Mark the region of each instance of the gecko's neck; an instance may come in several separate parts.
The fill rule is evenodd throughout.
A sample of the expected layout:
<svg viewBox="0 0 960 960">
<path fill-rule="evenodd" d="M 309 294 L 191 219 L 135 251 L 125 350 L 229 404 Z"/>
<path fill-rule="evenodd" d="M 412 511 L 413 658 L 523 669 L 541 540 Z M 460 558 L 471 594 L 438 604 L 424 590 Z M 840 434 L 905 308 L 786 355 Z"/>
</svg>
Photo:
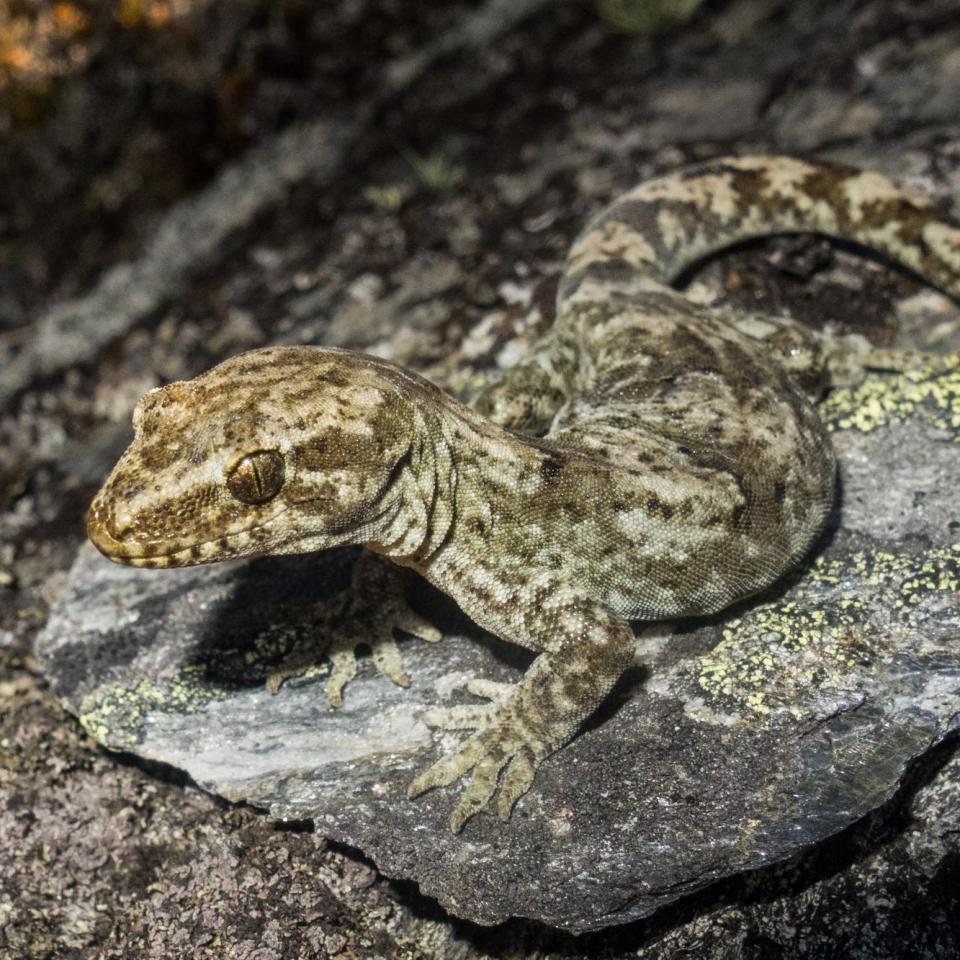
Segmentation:
<svg viewBox="0 0 960 960">
<path fill-rule="evenodd" d="M 443 412 L 430 402 L 421 405 L 411 404 L 405 414 L 408 419 L 404 445 L 395 454 L 395 463 L 390 480 L 381 495 L 379 506 L 380 518 L 375 535 L 363 543 L 367 548 L 409 566 L 418 567 L 427 560 L 448 535 L 453 520 L 453 505 L 457 481 L 456 464 L 442 426 Z"/>
<path fill-rule="evenodd" d="M 366 547 L 427 575 L 432 560 L 450 538 L 456 526 L 472 516 L 478 488 L 488 486 L 491 470 L 504 481 L 503 494 L 522 485 L 521 477 L 531 475 L 532 465 L 544 456 L 539 447 L 485 419 L 481 414 L 439 391 L 429 403 L 410 405 L 408 443 L 398 456 L 391 482 L 380 499 L 382 518 L 376 538 L 364 543 Z M 498 506 L 509 511 L 509 504 L 502 503 Z"/>
</svg>

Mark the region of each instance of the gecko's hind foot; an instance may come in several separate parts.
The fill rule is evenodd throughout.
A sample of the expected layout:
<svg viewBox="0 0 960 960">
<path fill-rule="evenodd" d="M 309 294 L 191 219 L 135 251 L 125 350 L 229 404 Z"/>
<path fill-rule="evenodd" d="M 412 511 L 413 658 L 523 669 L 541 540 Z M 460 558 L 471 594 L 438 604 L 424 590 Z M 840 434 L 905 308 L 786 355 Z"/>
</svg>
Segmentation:
<svg viewBox="0 0 960 960">
<path fill-rule="evenodd" d="M 490 701 L 486 703 L 458 705 L 451 707 L 437 707 L 425 711 L 421 717 L 430 728 L 450 731 L 469 730 L 479 731 L 489 726 L 495 718 L 500 707 L 508 698 L 515 688 L 515 684 L 497 682 L 481 678 L 473 678 L 466 681 L 464 688 L 472 695 Z"/>
<path fill-rule="evenodd" d="M 319 618 L 314 629 L 323 642 L 310 644 L 291 652 L 267 678 L 265 687 L 275 694 L 286 679 L 301 675 L 325 653 L 332 661 L 332 669 L 325 688 L 330 705 L 335 708 L 342 705 L 343 689 L 358 673 L 357 648 L 368 646 L 376 669 L 401 687 L 409 686 L 410 678 L 403 665 L 402 657 L 393 633 L 395 628 L 430 642 L 439 642 L 443 635 L 436 627 L 408 606 L 396 573 L 380 560 L 363 561 L 363 555 L 358 562 L 359 572 L 355 571 L 353 587 L 340 596 Z"/>
<path fill-rule="evenodd" d="M 510 700 L 514 685 L 473 679 L 467 685 L 468 692 L 490 699 L 492 703 L 475 706 L 469 705 L 428 711 L 423 717 L 429 726 L 444 729 L 477 729 L 476 733 L 465 741 L 454 752 L 443 757 L 413 780 L 408 789 L 408 797 L 413 798 L 433 788 L 450 785 L 473 770 L 473 774 L 451 816 L 450 824 L 452 832 L 459 832 L 470 818 L 489 804 L 496 794 L 496 809 L 501 819 L 508 820 L 516 802 L 529 790 L 539 766 L 550 751 L 548 743 L 533 732 Z"/>
</svg>

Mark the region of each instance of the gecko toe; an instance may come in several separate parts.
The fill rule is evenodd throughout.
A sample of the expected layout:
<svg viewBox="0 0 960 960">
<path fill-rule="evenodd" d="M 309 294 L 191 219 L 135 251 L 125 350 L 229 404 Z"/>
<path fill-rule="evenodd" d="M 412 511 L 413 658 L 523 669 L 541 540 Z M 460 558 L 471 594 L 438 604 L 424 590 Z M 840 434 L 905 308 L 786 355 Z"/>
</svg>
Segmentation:
<svg viewBox="0 0 960 960">
<path fill-rule="evenodd" d="M 431 729 L 450 730 L 477 730 L 485 726 L 489 721 L 489 705 L 459 705 L 454 707 L 436 708 L 425 711 L 422 715 L 423 720 Z"/>
<path fill-rule="evenodd" d="M 431 728 L 445 730 L 468 730 L 481 731 L 490 726 L 497 718 L 500 705 L 505 701 L 515 689 L 515 684 L 497 682 L 480 678 L 471 678 L 462 686 L 472 695 L 486 699 L 491 702 L 480 704 L 465 704 L 448 707 L 436 707 L 423 712 L 422 720 Z"/>
<path fill-rule="evenodd" d="M 393 625 L 399 629 L 414 636 L 431 643 L 439 643 L 443 638 L 443 633 L 438 628 L 404 604 L 393 611 Z"/>
<path fill-rule="evenodd" d="M 266 690 L 273 695 L 278 693 L 286 680 L 301 676 L 317 662 L 322 652 L 312 647 L 303 647 L 288 654 L 275 669 L 269 672 L 265 681 Z"/>
<path fill-rule="evenodd" d="M 475 736 L 470 738 L 458 749 L 452 753 L 442 757 L 412 781 L 408 789 L 408 797 L 415 797 L 435 787 L 441 787 L 449 785 L 464 775 L 477 764 L 483 754 L 483 750 L 478 738 Z"/>
<path fill-rule="evenodd" d="M 467 681 L 465 688 L 470 694 L 495 702 L 502 702 L 515 690 L 516 684 L 499 682 L 479 677 L 474 677 Z"/>
<path fill-rule="evenodd" d="M 459 833 L 467 821 L 486 806 L 497 791 L 498 777 L 504 761 L 499 759 L 486 759 L 477 764 L 470 782 L 453 811 L 450 821 L 451 832 Z"/>
<path fill-rule="evenodd" d="M 531 751 L 527 749 L 523 749 L 512 757 L 500 780 L 500 789 L 497 801 L 497 811 L 500 819 L 505 821 L 509 819 L 513 808 L 518 800 L 527 793 L 533 783 L 539 762 Z"/>
<path fill-rule="evenodd" d="M 403 666 L 401 654 L 396 642 L 392 636 L 387 635 L 382 637 L 372 645 L 372 657 L 376 668 L 398 686 L 407 687 L 411 684 L 410 678 Z"/>
<path fill-rule="evenodd" d="M 352 649 L 330 650 L 330 657 L 332 664 L 332 671 L 325 688 L 330 706 L 336 708 L 342 707 L 342 693 L 345 686 L 356 677 L 358 670 L 358 665 Z"/>
</svg>

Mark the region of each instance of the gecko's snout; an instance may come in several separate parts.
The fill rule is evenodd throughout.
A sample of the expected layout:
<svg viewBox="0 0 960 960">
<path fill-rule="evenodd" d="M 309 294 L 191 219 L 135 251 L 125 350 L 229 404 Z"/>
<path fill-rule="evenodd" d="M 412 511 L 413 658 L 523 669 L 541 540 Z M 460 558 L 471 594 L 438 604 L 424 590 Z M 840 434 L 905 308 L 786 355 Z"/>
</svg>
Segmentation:
<svg viewBox="0 0 960 960">
<path fill-rule="evenodd" d="M 86 528 L 87 536 L 97 549 L 111 560 L 122 562 L 126 556 L 124 538 L 129 532 L 129 525 L 123 526 L 117 524 L 115 516 L 99 494 L 89 508 L 86 515 Z"/>
<path fill-rule="evenodd" d="M 107 500 L 100 491 L 86 513 L 86 530 L 88 538 L 103 555 L 116 563 L 127 564 L 139 563 L 141 565 L 156 552 L 149 543 L 143 542 L 144 538 L 136 535 L 136 528 L 132 515 Z"/>
</svg>

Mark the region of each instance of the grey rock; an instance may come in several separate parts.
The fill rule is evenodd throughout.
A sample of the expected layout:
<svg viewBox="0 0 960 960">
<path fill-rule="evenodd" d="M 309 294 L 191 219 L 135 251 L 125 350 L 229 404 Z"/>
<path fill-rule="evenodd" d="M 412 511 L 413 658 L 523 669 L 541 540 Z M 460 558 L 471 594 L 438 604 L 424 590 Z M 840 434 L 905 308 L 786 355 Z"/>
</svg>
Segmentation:
<svg viewBox="0 0 960 960">
<path fill-rule="evenodd" d="M 421 76 L 441 58 L 464 49 L 484 50 L 525 19 L 542 13 L 547 6 L 547 0 L 491 0 L 478 9 L 465 16 L 461 22 L 415 53 L 389 64 L 385 72 L 386 84 L 392 89 L 401 90 Z"/>
<path fill-rule="evenodd" d="M 960 91 L 960 55 L 957 50 L 960 43 L 960 30 L 954 28 L 937 33 L 915 49 L 916 61 L 906 64 L 894 62 L 885 65 L 874 81 L 878 97 L 887 105 L 887 122 L 907 122 L 913 125 L 922 123 L 955 122 Z"/>
<path fill-rule="evenodd" d="M 862 388 L 835 393 L 823 411 L 836 436 L 845 484 L 837 522 L 805 569 L 768 593 L 712 620 L 648 628 L 639 633 L 637 666 L 575 741 L 548 760 L 508 824 L 481 814 L 457 837 L 446 828 L 457 786 L 411 802 L 404 789 L 415 772 L 456 741 L 450 734 L 436 740 L 419 718 L 427 707 L 469 699 L 459 686 L 471 674 L 504 681 L 521 674 L 527 655 L 475 631 L 435 593 L 415 597 L 423 611 L 439 618 L 448 638 L 439 647 L 412 640 L 402 645 L 413 684 L 406 690 L 365 672 L 347 689 L 343 709 L 331 712 L 323 695 L 324 664 L 270 697 L 261 684 L 271 665 L 309 635 L 312 612 L 346 582 L 347 553 L 269 559 L 176 571 L 138 571 L 113 566 L 88 547 L 77 558 L 62 599 L 37 642 L 37 655 L 52 683 L 91 734 L 108 747 L 174 766 L 213 793 L 262 808 L 278 820 L 312 820 L 320 831 L 369 855 L 387 876 L 412 879 L 453 914 L 484 924 L 526 916 L 576 933 L 634 920 L 713 882 L 783 860 L 848 826 L 892 797 L 909 766 L 960 726 L 960 550 L 955 492 L 960 456 L 955 370 L 926 380 L 875 378 Z"/>
<path fill-rule="evenodd" d="M 765 85 L 749 78 L 722 79 L 707 76 L 692 80 L 663 84 L 656 95 L 657 117 L 643 128 L 646 146 L 653 149 L 707 139 L 729 139 L 748 136 L 753 129 L 765 95 Z"/>
<path fill-rule="evenodd" d="M 785 149 L 793 151 L 812 151 L 832 142 L 859 141 L 871 135 L 883 120 L 883 113 L 877 105 L 867 100 L 853 96 L 847 91 L 839 91 L 822 87 L 812 87 L 794 97 L 784 108 L 777 124 L 777 140 Z"/>
<path fill-rule="evenodd" d="M 719 891 L 674 911 L 673 924 L 665 917 L 659 935 L 646 936 L 644 946 L 622 954 L 649 960 L 731 960 L 743 958 L 773 958 L 867 960 L 953 960 L 960 951 L 960 883 L 960 755 L 955 741 L 930 755 L 919 770 L 913 772 L 900 798 L 836 839 L 788 863 L 743 877 L 734 890 Z M 590 943 L 579 956 L 591 957 Z"/>
</svg>

